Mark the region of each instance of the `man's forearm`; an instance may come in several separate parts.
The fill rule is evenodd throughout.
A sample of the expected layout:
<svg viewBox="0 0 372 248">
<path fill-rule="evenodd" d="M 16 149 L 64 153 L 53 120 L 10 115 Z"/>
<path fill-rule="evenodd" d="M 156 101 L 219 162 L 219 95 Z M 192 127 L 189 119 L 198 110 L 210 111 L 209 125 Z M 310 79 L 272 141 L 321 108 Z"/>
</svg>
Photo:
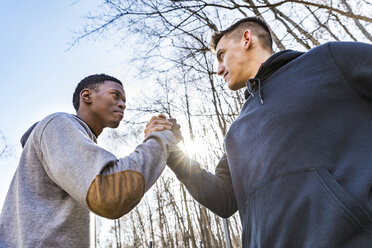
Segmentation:
<svg viewBox="0 0 372 248">
<path fill-rule="evenodd" d="M 175 140 L 171 131 L 163 131 L 154 133 L 145 139 L 144 143 L 138 146 L 133 153 L 123 158 L 117 160 L 107 165 L 91 184 L 87 193 L 86 201 L 91 209 L 96 213 L 104 217 L 113 219 L 118 218 L 127 213 L 137 205 L 145 193 L 155 182 L 161 174 L 164 169 L 169 153 L 169 148 L 175 145 Z"/>
<path fill-rule="evenodd" d="M 218 215 L 225 218 L 229 217 L 237 211 L 237 208 L 235 198 L 227 165 L 222 165 L 220 160 L 218 168 L 221 170 L 216 170 L 216 174 L 213 174 L 201 168 L 198 162 L 189 158 L 181 151 L 176 151 L 171 153 L 167 163 L 168 165 L 176 175 L 179 180 L 184 184 L 191 195 L 200 203 Z"/>
</svg>

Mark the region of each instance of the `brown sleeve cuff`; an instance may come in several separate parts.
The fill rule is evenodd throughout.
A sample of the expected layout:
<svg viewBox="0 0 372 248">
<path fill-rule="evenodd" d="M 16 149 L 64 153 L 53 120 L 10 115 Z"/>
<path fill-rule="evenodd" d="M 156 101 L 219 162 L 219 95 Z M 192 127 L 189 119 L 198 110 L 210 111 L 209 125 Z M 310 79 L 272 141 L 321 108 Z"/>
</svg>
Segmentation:
<svg viewBox="0 0 372 248">
<path fill-rule="evenodd" d="M 93 212 L 103 217 L 111 219 L 119 218 L 126 214 L 138 204 L 143 196 L 145 191 L 145 180 L 142 174 L 133 170 L 126 170 L 107 175 L 97 175 L 89 187 L 86 198 L 87 205 Z"/>
</svg>

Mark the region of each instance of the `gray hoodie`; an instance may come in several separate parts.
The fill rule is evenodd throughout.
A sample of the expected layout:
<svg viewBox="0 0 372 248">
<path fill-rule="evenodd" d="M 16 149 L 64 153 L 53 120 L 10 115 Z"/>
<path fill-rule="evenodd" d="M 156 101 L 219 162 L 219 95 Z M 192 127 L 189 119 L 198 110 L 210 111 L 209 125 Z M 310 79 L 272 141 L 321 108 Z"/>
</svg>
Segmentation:
<svg viewBox="0 0 372 248">
<path fill-rule="evenodd" d="M 169 149 L 175 145 L 176 141 L 171 131 L 163 131 L 154 133 L 148 137 L 130 155 L 118 159 L 111 153 L 96 145 L 96 137 L 85 123 L 76 116 L 65 113 L 56 113 L 47 117 L 38 123 L 28 138 L 23 150 L 19 164 L 12 181 L 6 198 L 0 218 L 0 247 L 89 247 L 89 215 L 90 211 L 107 218 L 118 218 L 127 213 L 136 206 L 146 191 L 151 187 L 162 172 L 169 154 Z"/>
</svg>

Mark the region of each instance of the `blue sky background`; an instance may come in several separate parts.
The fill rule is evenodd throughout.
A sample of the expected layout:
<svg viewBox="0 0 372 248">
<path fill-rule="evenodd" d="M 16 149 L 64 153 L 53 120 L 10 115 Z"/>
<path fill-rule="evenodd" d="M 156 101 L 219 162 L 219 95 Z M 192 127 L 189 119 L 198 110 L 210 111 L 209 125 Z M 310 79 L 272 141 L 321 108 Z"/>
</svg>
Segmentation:
<svg viewBox="0 0 372 248">
<path fill-rule="evenodd" d="M 115 46 L 114 40 L 99 39 L 98 41 L 84 40 L 67 52 L 69 45 L 73 40 L 73 30 L 79 30 L 86 21 L 85 16 L 90 12 L 96 10 L 99 4 L 99 0 L 83 0 L 79 1 L 67 0 L 36 0 L 32 1 L 18 0 L 1 0 L 0 5 L 0 73 L 1 77 L 0 82 L 0 129 L 6 137 L 8 145 L 13 149 L 13 155 L 8 158 L 0 158 L 0 208 L 1 208 L 14 172 L 17 166 L 21 150 L 19 140 L 21 136 L 33 123 L 54 112 L 60 111 L 74 113 L 71 102 L 73 92 L 77 83 L 86 76 L 97 73 L 105 73 L 116 77 L 124 82 L 128 100 L 129 108 L 131 97 L 135 95 L 136 83 L 130 76 L 127 56 L 128 52 Z M 130 50 L 130 46 L 126 46 L 126 49 Z"/>
</svg>

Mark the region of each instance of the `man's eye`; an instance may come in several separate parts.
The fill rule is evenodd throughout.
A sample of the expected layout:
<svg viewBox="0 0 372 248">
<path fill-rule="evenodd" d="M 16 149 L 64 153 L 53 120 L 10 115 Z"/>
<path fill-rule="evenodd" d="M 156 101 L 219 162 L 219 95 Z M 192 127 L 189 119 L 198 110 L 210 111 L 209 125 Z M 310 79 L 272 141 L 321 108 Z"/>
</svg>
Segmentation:
<svg viewBox="0 0 372 248">
<path fill-rule="evenodd" d="M 222 53 L 221 51 L 218 56 L 218 59 L 221 60 L 223 59 L 224 55 L 223 51 Z"/>
</svg>

